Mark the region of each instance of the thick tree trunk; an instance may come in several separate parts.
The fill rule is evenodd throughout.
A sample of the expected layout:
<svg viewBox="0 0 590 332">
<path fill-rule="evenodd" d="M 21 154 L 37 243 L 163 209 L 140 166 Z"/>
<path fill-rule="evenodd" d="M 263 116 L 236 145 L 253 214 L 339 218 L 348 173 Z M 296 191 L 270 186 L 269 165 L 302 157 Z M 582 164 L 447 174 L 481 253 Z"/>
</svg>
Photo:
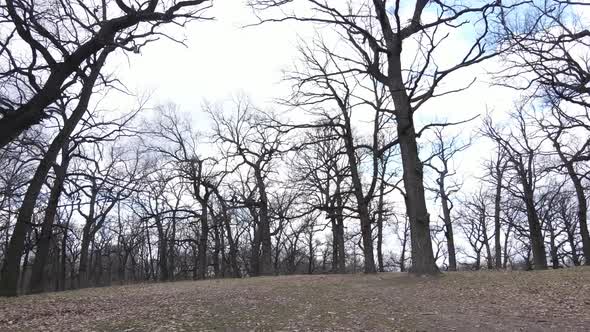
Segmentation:
<svg viewBox="0 0 590 332">
<path fill-rule="evenodd" d="M 411 236 L 412 266 L 410 272 L 417 274 L 435 275 L 440 273 L 435 260 L 432 247 L 429 216 L 426 205 L 423 177 L 423 165 L 419 158 L 411 104 L 404 83 L 401 60 L 402 45 L 403 41 L 401 36 L 395 33 L 389 21 L 387 10 L 384 4 L 375 0 L 374 4 L 376 16 L 381 27 L 387 50 L 387 87 L 394 103 L 398 138 L 402 161 L 404 189 L 406 190 L 406 208 L 409 219 Z M 421 15 L 421 9 L 417 6 L 417 14 Z"/>
<path fill-rule="evenodd" d="M 584 257 L 584 265 L 590 265 L 590 236 L 587 223 L 587 201 L 585 193 L 584 188 L 572 164 L 567 164 L 567 169 L 571 180 L 574 185 L 575 190 L 578 203 L 578 208 L 577 215 L 580 228 L 580 232 L 582 239 L 582 246 Z"/>
<path fill-rule="evenodd" d="M 525 179 L 524 180 L 521 175 L 521 181 L 525 195 L 527 216 L 529 226 L 529 230 L 533 259 L 534 269 L 539 270 L 547 269 L 547 260 L 544 240 L 539 219 L 534 202 L 533 190 Z"/>
<path fill-rule="evenodd" d="M 22 269 L 20 269 L 20 280 L 19 284 L 21 289 L 24 293 L 25 289 L 25 286 L 24 288 L 27 267 L 29 266 L 29 257 L 31 250 L 28 246 L 23 250 L 25 250 L 25 254 L 24 256 Z"/>
<path fill-rule="evenodd" d="M 225 241 L 225 232 L 222 223 L 222 221 L 219 221 L 218 228 L 219 226 L 220 244 L 220 256 L 221 254 L 220 263 L 220 276 L 225 279 L 228 275 L 228 259 L 226 255 L 226 249 L 225 251 L 226 246 Z"/>
<path fill-rule="evenodd" d="M 500 221 L 501 207 L 500 208 L 501 200 L 501 184 L 497 184 L 496 188 L 496 192 L 494 202 L 494 235 L 495 257 L 495 268 L 498 269 L 502 268 L 502 257 L 501 236 L 500 238 L 501 232 L 501 225 Z"/>
<path fill-rule="evenodd" d="M 342 214 L 342 208 L 340 208 L 339 216 L 337 216 L 337 227 L 338 231 L 337 234 L 339 246 L 338 249 L 338 263 L 339 273 L 346 273 L 346 255 L 344 237 L 344 218 Z"/>
<path fill-rule="evenodd" d="M 504 248 L 503 252 L 504 254 L 504 258 L 502 268 L 505 269 L 507 268 L 507 265 L 510 258 L 509 255 L 509 245 L 508 247 L 510 235 L 512 228 L 512 224 L 508 224 L 507 230 L 505 234 L 504 243 Z"/>
<path fill-rule="evenodd" d="M 170 280 L 168 265 L 168 246 L 167 235 L 165 231 L 159 216 L 156 216 L 156 225 L 158 233 L 158 256 L 159 278 L 160 281 L 166 281 Z"/>
<path fill-rule="evenodd" d="M 250 208 L 251 213 L 253 217 L 253 226 L 254 224 L 253 235 L 252 246 L 250 256 L 250 270 L 249 272 L 251 276 L 256 276 L 260 275 L 260 255 L 261 237 L 260 233 L 261 229 L 258 220 L 259 220 L 258 215 L 255 211 L 255 208 Z"/>
<path fill-rule="evenodd" d="M 169 273 L 169 280 L 176 280 L 176 221 L 177 223 L 176 216 L 176 209 L 172 214 L 172 231 L 170 236 L 168 253 L 169 257 L 169 263 L 168 267 Z M 180 201 L 178 199 L 178 204 Z M 175 207 L 178 208 L 178 205 Z"/>
<path fill-rule="evenodd" d="M 60 281 L 60 285 L 58 289 L 60 291 L 64 291 L 66 288 L 66 278 L 67 270 L 66 266 L 67 262 L 67 242 L 68 236 L 69 222 L 67 222 L 64 226 L 61 244 L 61 260 Z"/>
<path fill-rule="evenodd" d="M 332 237 L 332 247 L 331 272 L 335 273 L 339 271 L 338 264 L 338 249 L 340 245 L 338 242 L 338 229 L 337 222 L 335 214 L 332 211 L 329 216 L 330 221 L 331 225 Z"/>
<path fill-rule="evenodd" d="M 230 263 L 232 270 L 232 276 L 236 278 L 240 278 L 241 274 L 240 267 L 238 263 L 238 250 L 232 235 L 230 222 L 229 217 L 225 213 L 224 219 L 224 223 L 226 230 L 226 235 L 229 246 L 229 257 Z"/>
<path fill-rule="evenodd" d="M 201 202 L 201 206 L 200 227 L 201 225 L 198 247 L 198 272 L 197 279 L 205 279 L 207 275 L 208 266 L 207 251 L 207 244 L 209 232 L 209 228 L 207 210 L 207 201 Z"/>
<path fill-rule="evenodd" d="M 438 274 L 439 270 L 436 265 L 433 253 L 430 231 L 430 222 L 426 204 L 423 181 L 423 166 L 419 159 L 417 147 L 416 136 L 406 95 L 402 98 L 398 96 L 396 104 L 397 116 L 397 125 L 402 158 L 404 187 L 406 191 L 406 198 L 405 202 L 410 224 L 412 261 L 411 273 L 420 274 Z M 393 95 L 401 95 L 397 87 L 393 86 L 391 89 Z"/>
<path fill-rule="evenodd" d="M 69 162 L 69 157 L 67 153 L 68 146 L 67 139 L 62 148 L 62 162 L 59 167 L 55 167 L 56 173 L 56 177 L 51 190 L 42 226 L 41 234 L 38 243 L 38 249 L 34 259 L 33 268 L 30 285 L 30 293 L 39 293 L 43 292 L 47 280 L 47 273 L 46 268 L 48 255 L 53 233 L 53 226 L 61 194 L 63 191 L 65 179 Z"/>
<path fill-rule="evenodd" d="M 449 261 L 448 270 L 451 271 L 457 271 L 456 256 L 454 240 L 454 236 L 451 217 L 451 209 L 449 205 L 449 198 L 446 193 L 444 178 L 445 175 L 441 175 L 439 182 L 439 191 L 440 193 L 443 212 L 443 219 L 445 230 L 445 234 L 447 245 L 448 257 Z"/>
<path fill-rule="evenodd" d="M 259 226 L 258 224 L 260 239 L 260 244 L 261 248 L 259 266 L 259 275 L 273 275 L 272 254 L 272 247 L 270 227 L 270 218 L 268 208 L 268 199 L 266 191 L 266 185 L 264 182 L 264 178 L 259 168 L 256 168 L 254 171 L 259 193 L 259 201 L 260 205 L 259 214 Z"/>
<path fill-rule="evenodd" d="M 393 99 L 396 111 L 397 130 L 403 169 L 403 180 L 406 193 L 405 202 L 410 225 L 412 261 L 411 273 L 432 275 L 440 273 L 435 261 L 432 246 L 430 230 L 430 217 L 426 206 L 425 193 L 423 181 L 423 165 L 419 158 L 415 130 L 410 102 L 403 83 L 401 67 L 400 49 L 396 53 L 388 54 L 389 83 L 388 87 Z"/>
<path fill-rule="evenodd" d="M 498 269 L 502 268 L 502 261 L 501 238 L 501 208 L 502 180 L 504 172 L 505 167 L 503 166 L 502 161 L 500 154 L 498 154 L 498 159 L 495 166 L 496 178 L 496 184 L 494 202 L 494 234 L 495 256 L 495 268 Z"/>
<path fill-rule="evenodd" d="M 80 259 L 78 273 L 78 277 L 77 288 L 83 288 L 88 287 L 88 280 L 89 274 L 88 276 L 89 260 L 89 249 L 92 236 L 90 230 L 90 224 L 87 224 L 83 229 L 83 235 L 81 244 Z"/>
</svg>

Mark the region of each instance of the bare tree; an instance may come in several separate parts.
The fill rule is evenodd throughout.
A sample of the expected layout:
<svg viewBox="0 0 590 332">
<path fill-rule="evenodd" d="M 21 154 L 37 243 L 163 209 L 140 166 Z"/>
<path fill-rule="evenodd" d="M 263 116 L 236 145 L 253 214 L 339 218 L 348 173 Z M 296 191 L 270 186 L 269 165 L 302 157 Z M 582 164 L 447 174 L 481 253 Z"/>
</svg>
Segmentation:
<svg viewBox="0 0 590 332">
<path fill-rule="evenodd" d="M 510 165 L 510 170 L 514 172 L 516 179 L 520 185 L 520 191 L 516 187 L 508 184 L 506 188 L 514 195 L 520 198 L 525 204 L 529 229 L 529 233 L 533 255 L 535 269 L 547 269 L 547 264 L 546 253 L 542 231 L 542 227 L 537 208 L 535 190 L 540 177 L 538 153 L 544 140 L 536 135 L 531 127 L 525 111 L 523 107 L 519 107 L 511 114 L 511 118 L 515 123 L 517 129 L 503 132 L 492 124 L 491 118 L 487 117 L 484 122 L 484 134 L 495 142 L 505 152 L 507 160 Z"/>
<path fill-rule="evenodd" d="M 414 124 L 414 115 L 419 108 L 434 97 L 455 91 L 439 91 L 439 84 L 452 73 L 490 58 L 498 53 L 486 50 L 485 37 L 488 31 L 490 18 L 502 7 L 497 0 L 479 6 L 451 5 L 446 3 L 417 0 L 413 11 L 407 19 L 401 18 L 400 2 L 389 5 L 381 0 L 353 2 L 345 2 L 338 5 L 324 1 L 306 0 L 313 15 L 308 12 L 297 14 L 297 7 L 288 7 L 293 1 L 265 0 L 251 0 L 255 9 L 271 11 L 274 7 L 281 7 L 281 17 L 268 19 L 262 18 L 262 22 L 273 22 L 291 20 L 331 25 L 355 54 L 338 54 L 339 59 L 346 61 L 350 65 L 340 68 L 346 73 L 359 76 L 368 75 L 387 87 L 395 108 L 394 114 L 398 137 L 394 144 L 399 144 L 404 174 L 403 178 L 406 195 L 407 212 L 410 219 L 412 248 L 412 272 L 419 274 L 435 274 L 439 272 L 434 259 L 430 236 L 429 217 L 425 199 L 422 164 L 419 157 L 417 139 L 421 134 Z M 459 57 L 456 64 L 444 69 L 439 68 L 434 60 L 435 51 L 446 38 L 442 31 L 447 27 L 466 27 L 465 22 L 476 19 L 482 28 L 471 46 Z M 409 69 L 402 66 L 402 50 L 409 50 L 414 38 L 420 40 L 416 59 Z M 423 22 L 428 5 L 432 6 L 432 12 L 436 13 L 436 17 Z"/>
<path fill-rule="evenodd" d="M 464 199 L 459 213 L 461 222 L 460 225 L 475 255 L 474 257 L 468 254 L 467 255 L 473 257 L 475 261 L 474 269 L 478 271 L 481 267 L 482 255 L 486 260 L 488 269 L 493 269 L 493 257 L 491 251 L 490 241 L 491 237 L 488 231 L 489 226 L 488 221 L 489 213 L 487 207 L 489 204 L 489 195 L 482 187 L 478 191 L 468 196 Z"/>
<path fill-rule="evenodd" d="M 503 182 L 507 166 L 507 162 L 505 152 L 501 145 L 496 145 L 496 155 L 494 159 L 486 163 L 487 177 L 490 179 L 485 179 L 485 181 L 489 182 L 495 187 L 494 202 L 494 236 L 495 268 L 499 269 L 503 267 L 502 258 L 501 229 L 502 198 Z M 508 242 L 508 235 L 504 241 Z"/>
<path fill-rule="evenodd" d="M 232 117 L 223 112 L 212 107 L 207 108 L 213 122 L 213 137 L 219 143 L 226 159 L 231 159 L 237 164 L 236 168 L 247 167 L 253 176 L 257 197 L 255 201 L 251 196 L 243 202 L 250 210 L 257 226 L 253 244 L 251 269 L 254 275 L 268 275 L 273 274 L 271 228 L 271 215 L 268 186 L 269 182 L 269 174 L 273 172 L 272 168 L 277 159 L 286 151 L 285 142 L 286 136 L 284 132 L 276 128 L 276 121 L 271 115 L 255 110 L 246 98 L 236 100 Z"/>
<path fill-rule="evenodd" d="M 498 79 L 498 84 L 505 85 L 522 91 L 537 98 L 558 100 L 584 107 L 590 107 L 590 88 L 588 84 L 590 80 L 590 71 L 588 67 L 588 53 L 587 49 L 590 38 L 587 22 L 579 17 L 590 4 L 581 1 L 559 0 L 543 0 L 539 1 L 527 1 L 516 10 L 504 12 L 502 16 L 502 28 L 500 32 L 501 47 L 506 47 L 507 51 L 502 56 L 505 66 L 497 73 Z"/>
<path fill-rule="evenodd" d="M 452 164 L 453 158 L 458 154 L 466 150 L 470 145 L 470 141 L 462 142 L 459 135 L 444 138 L 443 127 L 439 127 L 434 130 L 434 140 L 432 143 L 432 156 L 424 161 L 425 166 L 433 170 L 436 175 L 435 182 L 437 186 L 429 189 L 436 193 L 435 200 L 440 199 L 443 213 L 442 218 L 444 225 L 444 233 L 446 240 L 449 263 L 448 268 L 451 272 L 457 270 L 455 243 L 453 229 L 453 219 L 451 215 L 454 205 L 450 197 L 461 189 L 462 184 L 458 182 L 453 182 L 453 177 L 457 174 Z"/>
<path fill-rule="evenodd" d="M 559 162 L 556 166 L 557 170 L 566 173 L 570 180 L 574 188 L 578 204 L 577 209 L 577 218 L 580 229 L 584 259 L 586 265 L 590 264 L 590 236 L 587 223 L 588 217 L 588 206 L 586 194 L 583 182 L 583 175 L 580 168 L 580 163 L 590 160 L 588 153 L 590 150 L 590 138 L 583 139 L 579 133 L 586 134 L 590 133 L 590 120 L 587 111 L 581 114 L 567 113 L 557 105 L 553 105 L 547 115 L 540 113 L 537 117 L 537 124 L 552 144 L 554 153 L 558 158 Z"/>
</svg>

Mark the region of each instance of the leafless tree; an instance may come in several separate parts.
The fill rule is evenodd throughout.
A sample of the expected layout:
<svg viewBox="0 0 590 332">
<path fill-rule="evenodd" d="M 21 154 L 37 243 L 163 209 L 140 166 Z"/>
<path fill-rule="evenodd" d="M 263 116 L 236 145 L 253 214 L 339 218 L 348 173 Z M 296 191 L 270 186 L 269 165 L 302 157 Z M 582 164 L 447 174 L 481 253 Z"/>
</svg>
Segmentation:
<svg viewBox="0 0 590 332">
<path fill-rule="evenodd" d="M 456 175 L 456 171 L 453 166 L 453 158 L 458 154 L 466 150 L 470 145 L 470 141 L 462 141 L 459 135 L 455 135 L 450 137 L 445 137 L 443 131 L 443 127 L 437 127 L 434 131 L 434 139 L 431 144 L 432 148 L 432 156 L 424 161 L 425 166 L 434 171 L 436 176 L 435 180 L 436 186 L 429 189 L 435 193 L 435 200 L 440 199 L 443 214 L 440 218 L 444 221 L 444 233 L 446 240 L 449 263 L 448 269 L 455 272 L 457 268 L 455 248 L 455 242 L 453 230 L 453 218 L 451 215 L 454 205 L 451 197 L 461 189 L 462 183 L 456 181 L 452 178 Z"/>
<path fill-rule="evenodd" d="M 395 118 L 398 138 L 392 143 L 399 144 L 404 172 L 403 176 L 406 193 L 407 212 L 410 219 L 412 248 L 412 271 L 419 274 L 438 274 L 432 250 L 429 222 L 424 189 L 422 164 L 419 157 L 417 139 L 422 131 L 415 127 L 414 116 L 417 110 L 433 97 L 457 91 L 443 91 L 439 89 L 440 83 L 452 73 L 495 56 L 497 52 L 487 50 L 486 37 L 491 21 L 503 6 L 497 1 L 485 2 L 480 6 L 468 6 L 464 4 L 451 4 L 421 0 L 415 1 L 414 9 L 407 19 L 401 17 L 400 3 L 390 4 L 381 0 L 353 2 L 349 1 L 337 4 L 326 1 L 307 0 L 308 5 L 301 13 L 296 10 L 302 6 L 291 6 L 294 1 L 266 0 L 254 0 L 250 3 L 256 10 L 269 12 L 272 16 L 278 6 L 280 10 L 277 18 L 262 18 L 261 22 L 275 22 L 291 20 L 332 25 L 342 40 L 346 41 L 352 52 L 338 54 L 339 59 L 347 62 L 348 66 L 340 67 L 336 74 L 345 74 L 359 77 L 368 75 L 387 88 L 395 109 L 392 113 Z M 473 43 L 459 58 L 455 64 L 443 69 L 439 68 L 434 60 L 436 52 L 448 35 L 468 26 L 467 22 L 477 22 L 482 28 L 477 32 Z M 419 40 L 415 60 L 409 69 L 402 66 L 402 50 L 412 52 L 413 40 Z M 433 19 L 425 19 L 427 9 L 437 14 Z"/>
<path fill-rule="evenodd" d="M 257 225 L 252 252 L 251 270 L 254 275 L 269 275 L 273 273 L 272 255 L 271 224 L 272 220 L 269 197 L 269 174 L 273 172 L 273 166 L 281 155 L 288 150 L 285 143 L 286 136 L 284 132 L 275 128 L 276 122 L 272 115 L 256 110 L 245 97 L 236 100 L 233 106 L 232 115 L 211 106 L 207 109 L 213 122 L 213 136 L 215 141 L 219 143 L 226 159 L 232 159 L 236 164 L 236 168 L 248 168 L 255 184 L 257 199 L 250 197 L 243 202 L 251 211 Z"/>
<path fill-rule="evenodd" d="M 583 139 L 583 135 L 590 134 L 590 119 L 585 112 L 576 114 L 570 111 L 569 114 L 560 108 L 559 105 L 554 105 L 546 112 L 536 112 L 537 124 L 550 142 L 553 148 L 553 153 L 557 156 L 559 161 L 556 166 L 556 171 L 567 174 L 575 192 L 578 204 L 577 209 L 577 218 L 582 239 L 582 245 L 585 264 L 590 264 L 590 237 L 587 224 L 588 216 L 587 197 L 583 182 L 583 162 L 590 160 L 590 138 Z"/>
<path fill-rule="evenodd" d="M 510 169 L 515 175 L 516 180 L 520 185 L 520 189 L 509 184 L 505 188 L 513 194 L 523 200 L 525 204 L 535 269 L 547 269 L 546 253 L 542 231 L 541 221 L 539 217 L 535 193 L 541 175 L 539 162 L 539 152 L 544 141 L 534 130 L 531 126 L 529 117 L 523 107 L 519 107 L 510 115 L 516 127 L 514 130 L 507 128 L 503 131 L 494 125 L 490 117 L 485 118 L 483 133 L 495 142 L 503 150 L 510 165 Z"/>
</svg>

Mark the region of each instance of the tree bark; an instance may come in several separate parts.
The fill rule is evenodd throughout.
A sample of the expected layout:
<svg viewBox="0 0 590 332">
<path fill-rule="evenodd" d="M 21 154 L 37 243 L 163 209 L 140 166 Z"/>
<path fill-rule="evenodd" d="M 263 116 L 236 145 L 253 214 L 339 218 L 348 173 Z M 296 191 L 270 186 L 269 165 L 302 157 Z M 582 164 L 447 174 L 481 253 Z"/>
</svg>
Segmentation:
<svg viewBox="0 0 590 332">
<path fill-rule="evenodd" d="M 78 273 L 78 282 L 77 288 L 83 288 L 88 287 L 88 275 L 89 261 L 88 263 L 89 257 L 89 250 L 91 238 L 90 224 L 86 224 L 83 229 L 83 233 L 81 245 L 80 258 Z"/>
<path fill-rule="evenodd" d="M 208 266 L 207 251 L 207 244 L 209 232 L 209 228 L 207 210 L 207 201 L 201 202 L 201 210 L 200 223 L 201 229 L 199 238 L 198 249 L 198 272 L 197 279 L 205 279 L 207 275 Z"/>
<path fill-rule="evenodd" d="M 451 271 L 457 271 L 456 256 L 454 240 L 454 236 L 451 217 L 451 209 L 449 205 L 449 198 L 446 192 L 445 183 L 444 178 L 446 174 L 442 172 L 439 179 L 439 192 L 441 197 L 441 201 L 443 213 L 443 219 L 445 230 L 445 235 L 447 244 L 447 248 L 449 261 L 448 270 Z"/>
<path fill-rule="evenodd" d="M 382 248 L 383 242 L 383 231 L 384 207 L 384 194 L 385 188 L 384 175 L 385 171 L 384 169 L 380 180 L 379 193 L 378 205 L 377 224 L 377 232 L 378 230 L 377 239 L 377 250 L 378 266 L 379 272 L 385 272 L 383 256 Z"/>
<path fill-rule="evenodd" d="M 501 157 L 499 152 L 497 159 L 495 167 L 496 186 L 495 190 L 494 205 L 494 233 L 495 255 L 495 268 L 498 269 L 502 268 L 502 260 L 501 239 L 500 234 L 501 236 L 501 208 L 502 180 L 505 167 L 502 163 Z"/>
<path fill-rule="evenodd" d="M 411 103 L 404 84 L 401 61 L 401 57 L 403 37 L 394 33 L 384 4 L 378 1 L 373 0 L 377 18 L 380 24 L 387 49 L 387 77 L 384 79 L 394 102 L 398 137 L 402 161 L 404 187 L 406 191 L 406 197 L 405 202 L 410 225 L 411 238 L 412 266 L 409 272 L 421 275 L 434 275 L 440 273 L 435 260 L 432 247 L 429 216 L 426 205 L 423 177 L 423 165 L 419 158 Z M 417 3 L 414 15 L 420 16 L 425 3 Z"/>
<path fill-rule="evenodd" d="M 525 202 L 529 227 L 529 231 L 531 242 L 531 246 L 533 258 L 534 269 L 542 270 L 547 269 L 547 261 L 544 240 L 538 215 L 534 202 L 534 194 L 532 189 L 521 173 L 521 181 L 525 197 Z"/>
<path fill-rule="evenodd" d="M 268 199 L 266 191 L 266 185 L 260 169 L 255 167 L 254 171 L 259 193 L 259 212 L 259 232 L 261 248 L 260 259 L 260 268 L 259 275 L 273 275 L 272 256 L 272 247 L 270 227 L 270 218 L 268 208 Z"/>
<path fill-rule="evenodd" d="M 353 138 L 350 118 L 347 109 L 343 108 L 342 111 L 345 121 L 345 126 L 344 143 L 350 169 L 351 180 L 353 185 L 353 192 L 357 201 L 357 211 L 360 221 L 362 242 L 363 244 L 364 270 L 365 273 L 376 273 L 373 248 L 373 240 L 371 222 L 368 205 L 372 197 L 365 197 L 363 191 L 363 187 L 359 170 Z"/>
<path fill-rule="evenodd" d="M 167 235 L 165 231 L 161 220 L 159 215 L 155 216 L 156 221 L 155 221 L 158 234 L 158 256 L 159 278 L 160 281 L 166 281 L 170 280 L 170 277 L 168 265 L 168 246 Z"/>
<path fill-rule="evenodd" d="M 580 232 L 582 239 L 582 245 L 584 257 L 584 265 L 590 265 L 590 236 L 587 223 L 587 201 L 584 189 L 580 179 L 571 163 L 567 163 L 566 166 L 569 176 L 574 186 L 578 203 L 578 208 L 577 215 L 580 228 Z"/>
<path fill-rule="evenodd" d="M 47 279 L 47 273 L 46 268 L 53 231 L 53 226 L 58 207 L 59 200 L 64 188 L 64 184 L 70 159 L 68 152 L 68 139 L 62 148 L 62 162 L 58 167 L 54 167 L 56 175 L 50 194 L 42 226 L 41 234 L 38 243 L 38 249 L 34 259 L 32 277 L 31 275 L 30 290 L 31 293 L 40 293 L 44 291 L 45 286 Z"/>
</svg>

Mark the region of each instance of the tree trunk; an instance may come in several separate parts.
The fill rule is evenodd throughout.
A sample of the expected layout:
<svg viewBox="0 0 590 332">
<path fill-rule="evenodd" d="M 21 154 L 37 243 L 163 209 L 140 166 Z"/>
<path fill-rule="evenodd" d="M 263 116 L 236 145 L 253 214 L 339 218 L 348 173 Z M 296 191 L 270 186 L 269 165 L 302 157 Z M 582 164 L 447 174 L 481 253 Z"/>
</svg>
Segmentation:
<svg viewBox="0 0 590 332">
<path fill-rule="evenodd" d="M 567 164 L 568 173 L 576 191 L 576 195 L 578 203 L 578 208 L 577 215 L 580 228 L 580 232 L 582 239 L 582 245 L 584 257 L 584 265 L 590 265 L 590 236 L 587 223 L 587 202 L 586 197 L 583 186 L 578 176 L 575 171 L 574 167 L 570 164 Z"/>
<path fill-rule="evenodd" d="M 169 257 L 169 280 L 175 280 L 176 278 L 176 221 L 177 223 L 176 216 L 176 208 L 172 215 L 172 227 L 171 238 L 169 242 L 169 247 L 168 251 Z M 176 207 L 178 209 L 178 203 Z M 177 201 L 180 202 L 180 200 Z"/>
<path fill-rule="evenodd" d="M 78 273 L 78 288 L 84 288 L 88 286 L 88 269 L 89 261 L 88 263 L 89 255 L 89 250 L 91 239 L 90 225 L 88 223 L 83 229 L 83 235 L 81 244 L 80 259 Z"/>
<path fill-rule="evenodd" d="M 197 279 L 205 279 L 207 275 L 208 266 L 207 251 L 207 245 L 209 230 L 207 210 L 207 205 L 206 201 L 201 203 L 201 211 L 200 222 L 201 228 L 198 246 L 198 272 Z"/>
<path fill-rule="evenodd" d="M 213 229 L 214 233 L 214 251 L 212 256 L 212 260 L 214 271 L 215 278 L 217 278 L 221 277 L 220 272 L 220 261 L 219 257 L 222 249 L 221 246 L 221 241 L 219 229 L 218 227 L 219 225 L 218 219 L 215 219 L 215 224 Z"/>
<path fill-rule="evenodd" d="M 524 180 L 521 175 L 521 179 L 525 195 L 527 215 L 533 258 L 534 269 L 541 270 L 547 269 L 547 261 L 544 240 L 539 219 L 534 202 L 533 190 L 525 179 Z"/>
<path fill-rule="evenodd" d="M 426 206 L 425 193 L 423 181 L 423 166 L 419 158 L 415 131 L 410 102 L 403 83 L 401 68 L 400 50 L 397 54 L 388 54 L 389 76 L 390 81 L 388 87 L 393 98 L 396 111 L 397 130 L 403 169 L 403 180 L 406 193 L 405 202 L 410 225 L 412 261 L 411 273 L 432 275 L 440 273 L 435 261 L 432 246 L 430 230 L 430 217 Z"/>
<path fill-rule="evenodd" d="M 266 185 L 260 169 L 255 167 L 255 176 L 260 197 L 259 196 L 260 201 L 259 226 L 258 224 L 261 250 L 260 257 L 260 264 L 259 275 L 273 275 L 272 256 L 272 247 L 270 227 L 270 220 L 268 208 L 268 199 L 266 191 Z"/>
<path fill-rule="evenodd" d="M 332 247 L 331 272 L 335 273 L 339 271 L 338 262 L 339 257 L 338 256 L 338 251 L 340 244 L 337 242 L 339 241 L 338 236 L 338 227 L 336 217 L 332 206 L 332 212 L 330 212 L 329 219 L 330 219 L 332 235 Z"/>
<path fill-rule="evenodd" d="M 347 109 L 343 108 L 342 113 L 345 119 L 345 128 L 344 143 L 348 159 L 353 187 L 353 192 L 357 201 L 357 210 L 360 221 L 362 242 L 363 244 L 364 270 L 365 273 L 376 273 L 373 249 L 373 242 L 371 220 L 368 207 L 371 197 L 364 198 L 363 187 L 357 161 L 355 145 L 353 140 L 351 124 Z"/>
<path fill-rule="evenodd" d="M 451 209 L 449 205 L 449 198 L 446 193 L 444 177 L 446 174 L 443 173 L 439 179 L 439 191 L 440 193 L 443 212 L 443 219 L 445 230 L 445 235 L 447 244 L 447 248 L 449 261 L 448 270 L 451 271 L 457 271 L 456 256 L 454 240 L 454 236 L 451 217 Z"/>
<path fill-rule="evenodd" d="M 404 83 L 401 61 L 402 41 L 399 35 L 394 33 L 388 17 L 387 11 L 384 5 L 374 1 L 376 14 L 379 21 L 387 49 L 387 87 L 394 103 L 398 138 L 402 161 L 404 189 L 407 191 L 405 199 L 407 214 L 409 218 L 411 238 L 412 265 L 410 272 L 421 275 L 434 275 L 440 273 L 435 260 L 432 247 L 429 216 L 426 205 L 423 177 L 423 165 L 419 158 L 411 104 Z"/>
<path fill-rule="evenodd" d="M 229 217 L 226 212 L 224 214 L 224 223 L 226 230 L 226 235 L 229 246 L 229 257 L 230 263 L 232 270 L 232 276 L 236 278 L 240 278 L 241 276 L 240 268 L 237 257 L 238 255 L 238 250 L 232 235 L 230 222 Z"/>
<path fill-rule="evenodd" d="M 67 250 L 67 240 L 68 236 L 69 222 L 67 222 L 64 226 L 61 245 L 61 261 L 60 282 L 60 286 L 57 290 L 64 291 L 66 288 L 66 278 Z"/>
<path fill-rule="evenodd" d="M 505 234 L 504 245 L 504 258 L 502 268 L 506 270 L 508 262 L 509 258 L 509 250 L 508 243 L 510 236 L 511 231 L 512 229 L 512 225 L 510 224 L 508 224 L 508 228 Z"/>
<path fill-rule="evenodd" d="M 571 249 L 570 249 L 572 260 L 574 266 L 578 266 L 580 265 L 580 261 L 576 247 L 576 240 L 575 227 L 571 227 L 573 226 L 569 221 L 567 217 L 567 212 L 562 210 L 562 214 L 564 222 L 564 227 L 566 231 L 568 243 Z"/>
<path fill-rule="evenodd" d="M 558 249 L 555 242 L 557 237 L 551 220 L 549 219 L 548 219 L 546 220 L 549 233 L 550 254 L 552 266 L 553 269 L 557 269 L 560 267 L 559 264 Z"/>
<path fill-rule="evenodd" d="M 38 243 L 38 249 L 34 259 L 32 275 L 30 285 L 30 293 L 40 293 L 44 291 L 47 277 L 46 265 L 53 233 L 53 226 L 61 194 L 63 191 L 65 179 L 69 162 L 68 150 L 68 143 L 67 139 L 62 148 L 62 162 L 59 167 L 55 167 L 56 173 L 56 178 L 52 186 L 42 226 L 41 234 Z"/>
<path fill-rule="evenodd" d="M 384 192 L 385 188 L 384 175 L 385 171 L 384 169 L 380 180 L 379 193 L 378 207 L 377 224 L 377 232 L 378 230 L 377 239 L 377 252 L 378 264 L 379 272 L 385 272 L 382 247 L 383 243 L 383 236 L 384 202 Z"/>
<path fill-rule="evenodd" d="M 392 95 L 397 96 L 394 100 L 396 105 L 397 125 L 402 158 L 404 187 L 406 191 L 406 197 L 405 202 L 410 225 L 411 240 L 412 264 L 410 272 L 421 275 L 426 274 L 431 275 L 440 273 L 436 265 L 432 247 L 429 222 L 430 222 L 426 204 L 423 181 L 423 166 L 419 159 L 415 131 L 407 97 L 398 90 L 403 87 L 396 84 L 390 88 Z"/>
<path fill-rule="evenodd" d="M 31 250 L 27 245 L 24 250 L 25 250 L 25 254 L 24 256 L 22 269 L 20 269 L 20 287 L 24 292 L 25 288 L 25 283 L 26 271 L 29 264 L 29 257 Z"/>
<path fill-rule="evenodd" d="M 341 181 L 339 178 L 337 182 L 336 193 L 336 214 L 337 234 L 336 234 L 339 246 L 338 249 L 338 269 L 339 273 L 346 273 L 346 255 L 345 251 L 344 228 L 344 204 L 341 192 Z"/>
<path fill-rule="evenodd" d="M 158 256 L 159 278 L 160 281 L 167 281 L 171 278 L 169 276 L 168 261 L 168 248 L 167 235 L 164 229 L 161 221 L 160 216 L 156 216 L 156 225 L 158 233 Z"/>
<path fill-rule="evenodd" d="M 251 252 L 250 259 L 250 272 L 251 276 L 256 276 L 260 275 L 260 251 L 261 241 L 260 228 L 258 220 L 258 216 L 256 212 L 255 213 L 255 208 L 250 208 L 251 213 L 253 217 L 253 225 L 254 227 L 253 232 L 253 236 Z"/>
<path fill-rule="evenodd" d="M 496 163 L 496 188 L 494 202 L 494 234 L 495 256 L 495 268 L 498 269 L 502 268 L 502 262 L 501 239 L 501 221 L 501 207 L 502 181 L 504 170 L 502 164 L 500 155 L 498 155 L 498 159 Z"/>
</svg>

